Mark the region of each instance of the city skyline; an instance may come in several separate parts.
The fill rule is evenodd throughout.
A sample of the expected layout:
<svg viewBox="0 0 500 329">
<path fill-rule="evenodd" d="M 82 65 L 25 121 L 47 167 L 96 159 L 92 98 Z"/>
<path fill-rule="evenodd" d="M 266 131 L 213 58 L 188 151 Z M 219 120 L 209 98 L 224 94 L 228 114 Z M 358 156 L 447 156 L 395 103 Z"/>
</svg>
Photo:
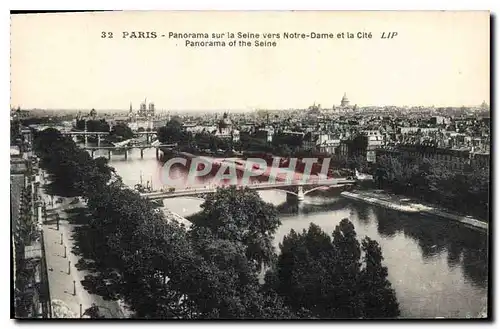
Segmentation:
<svg viewBox="0 0 500 329">
<path fill-rule="evenodd" d="M 114 111 L 127 112 L 131 110 L 135 112 L 140 111 L 142 104 L 154 104 L 156 111 L 161 112 L 170 111 L 189 112 L 212 111 L 220 112 L 221 111 L 229 111 L 241 113 L 244 112 L 249 112 L 261 110 L 268 111 L 289 111 L 307 109 L 312 106 L 316 106 L 320 109 L 324 110 L 335 109 L 342 109 L 341 104 L 335 104 L 331 107 L 326 107 L 321 104 L 314 101 L 311 105 L 301 108 L 296 107 L 294 108 L 280 108 L 276 109 L 266 108 L 254 108 L 240 109 L 236 108 L 218 109 L 196 108 L 198 109 L 177 109 L 157 107 L 154 100 L 147 101 L 147 96 L 144 101 L 140 101 L 134 104 L 134 102 L 129 102 L 129 108 L 82 108 L 83 107 L 75 108 L 41 108 L 37 107 L 29 109 L 11 105 L 12 109 L 20 108 L 24 110 L 71 111 L 82 111 L 94 109 L 98 111 Z M 486 104 L 489 108 L 489 102 L 485 100 L 479 104 L 471 104 L 456 106 L 450 106 L 442 105 L 444 106 L 426 105 L 387 105 L 389 104 L 381 105 L 368 105 L 350 104 L 346 107 L 369 108 L 386 108 L 395 107 L 399 109 L 424 107 L 425 108 L 459 108 L 463 107 L 468 108 L 479 108 Z"/>
<path fill-rule="evenodd" d="M 156 102 L 152 101 L 155 105 L 156 111 L 184 111 L 188 112 L 211 111 L 223 111 L 246 112 L 250 112 L 258 110 L 271 111 L 289 111 L 305 109 L 309 108 L 312 105 L 320 106 L 320 109 L 327 110 L 334 108 L 341 108 L 340 103 L 328 107 L 325 105 L 314 101 L 307 106 L 302 107 L 280 108 L 166 108 L 161 106 L 157 106 Z M 443 105 L 437 106 L 433 104 L 416 104 L 412 105 L 400 104 L 363 104 L 351 103 L 350 106 L 355 106 L 358 108 L 368 108 L 373 107 L 377 108 L 392 107 L 396 107 L 401 109 L 418 107 L 433 108 L 459 108 L 463 107 L 468 108 L 477 108 L 485 104 L 489 107 L 489 100 L 484 100 L 477 104 L 447 105 Z M 101 108 L 97 107 L 87 108 L 82 107 L 70 108 L 45 108 L 39 107 L 27 108 L 17 104 L 11 104 L 11 108 L 14 109 L 20 108 L 24 110 L 68 111 L 81 111 L 94 109 L 98 111 L 119 111 L 126 112 L 130 110 L 130 104 L 132 104 L 132 108 L 134 112 L 139 111 L 141 102 L 137 102 L 135 106 L 133 102 L 129 102 L 129 107 L 125 107 Z"/>
<path fill-rule="evenodd" d="M 345 91 L 354 106 L 424 106 L 447 107 L 476 106 L 490 100 L 489 51 L 489 12 L 358 12 L 336 13 L 336 20 L 331 20 L 328 12 L 251 12 L 231 13 L 215 12 L 181 13 L 177 12 L 87 13 L 39 15 L 16 15 L 12 17 L 11 106 L 25 108 L 62 109 L 127 109 L 131 100 L 148 98 L 155 101 L 158 108 L 187 111 L 228 109 L 235 110 L 308 108 L 314 102 L 326 109 L 339 104 Z M 397 29 L 399 35 L 394 40 L 372 39 L 317 40 L 279 39 L 277 47 L 259 48 L 188 48 L 178 38 L 132 40 L 119 37 L 111 40 L 99 38 L 102 29 L 113 31 L 117 35 L 129 29 L 133 14 L 133 29 L 142 31 L 177 32 L 251 31 L 256 33 L 294 31 L 298 32 L 369 31 L 376 35 Z"/>
</svg>

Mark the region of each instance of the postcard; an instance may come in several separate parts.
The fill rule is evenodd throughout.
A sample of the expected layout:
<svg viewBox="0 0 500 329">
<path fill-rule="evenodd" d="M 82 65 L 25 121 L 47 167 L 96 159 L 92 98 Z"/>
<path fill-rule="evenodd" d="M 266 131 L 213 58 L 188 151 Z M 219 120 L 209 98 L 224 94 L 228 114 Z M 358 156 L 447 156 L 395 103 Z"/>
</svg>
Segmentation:
<svg viewBox="0 0 500 329">
<path fill-rule="evenodd" d="M 12 319 L 96 318 L 183 320 L 235 319 L 490 319 L 489 243 L 491 138 L 490 105 L 490 15 L 489 11 L 90 11 L 86 12 L 11 13 L 10 190 L 12 241 Z"/>
</svg>

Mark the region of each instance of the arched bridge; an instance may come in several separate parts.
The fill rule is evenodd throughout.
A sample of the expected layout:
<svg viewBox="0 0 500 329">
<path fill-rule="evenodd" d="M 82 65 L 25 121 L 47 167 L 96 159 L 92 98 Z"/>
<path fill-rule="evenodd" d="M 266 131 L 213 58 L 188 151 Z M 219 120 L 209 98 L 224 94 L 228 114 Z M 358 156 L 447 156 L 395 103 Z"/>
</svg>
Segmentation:
<svg viewBox="0 0 500 329">
<path fill-rule="evenodd" d="M 270 189 L 279 190 L 291 195 L 296 196 L 299 201 L 304 200 L 305 196 L 309 193 L 316 190 L 327 187 L 350 185 L 355 184 L 356 180 L 348 178 L 331 178 L 329 179 L 321 179 L 304 182 L 294 181 L 290 182 L 282 181 L 270 183 L 257 183 L 246 185 L 244 186 L 250 189 L 257 190 L 268 190 Z M 141 193 L 141 196 L 151 200 L 156 200 L 179 197 L 192 197 L 201 198 L 205 195 L 217 192 L 217 187 L 207 186 L 209 187 L 198 187 L 194 188 L 178 189 L 171 191 L 158 191 L 146 193 Z"/>
</svg>

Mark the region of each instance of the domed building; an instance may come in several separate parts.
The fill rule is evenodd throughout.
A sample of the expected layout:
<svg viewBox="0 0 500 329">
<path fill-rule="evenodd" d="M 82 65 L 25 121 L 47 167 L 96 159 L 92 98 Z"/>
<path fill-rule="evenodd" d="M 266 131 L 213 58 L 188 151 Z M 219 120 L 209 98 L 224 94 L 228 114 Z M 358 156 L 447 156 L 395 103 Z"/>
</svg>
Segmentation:
<svg viewBox="0 0 500 329">
<path fill-rule="evenodd" d="M 341 101 L 341 107 L 348 107 L 350 102 L 346 95 L 346 93 L 344 93 L 344 94 Z"/>
</svg>

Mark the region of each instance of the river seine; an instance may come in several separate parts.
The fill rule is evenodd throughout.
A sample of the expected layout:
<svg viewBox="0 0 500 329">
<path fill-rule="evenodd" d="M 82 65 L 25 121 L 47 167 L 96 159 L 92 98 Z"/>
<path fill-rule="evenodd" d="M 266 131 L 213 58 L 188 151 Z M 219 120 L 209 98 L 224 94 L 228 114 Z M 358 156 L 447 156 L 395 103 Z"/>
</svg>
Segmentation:
<svg viewBox="0 0 500 329">
<path fill-rule="evenodd" d="M 262 198 L 278 207 L 282 224 L 275 235 L 275 246 L 279 252 L 279 244 L 287 233 L 292 229 L 299 231 L 308 227 L 310 223 L 315 223 L 330 234 L 343 218 L 348 218 L 354 225 L 359 238 L 368 236 L 378 241 L 382 249 L 391 282 L 396 292 L 401 311 L 401 316 L 410 318 L 435 317 L 457 318 L 478 317 L 485 310 L 487 303 L 488 264 L 487 243 L 487 234 L 460 226 L 442 219 L 417 215 L 408 215 L 345 199 L 337 194 L 306 196 L 305 201 L 298 204 L 287 204 L 285 192 L 269 190 L 259 192 Z M 128 186 L 133 186 L 141 181 L 145 185 L 152 182 L 153 190 L 162 187 L 160 171 L 161 165 L 156 159 L 154 149 L 144 150 L 144 159 L 141 159 L 139 150 L 135 149 L 129 152 L 127 160 L 123 154 L 113 154 L 110 163 Z M 187 217 L 199 211 L 202 201 L 194 198 L 174 198 L 164 200 L 164 205 L 172 211 Z M 107 156 L 106 152 L 95 154 Z"/>
</svg>

